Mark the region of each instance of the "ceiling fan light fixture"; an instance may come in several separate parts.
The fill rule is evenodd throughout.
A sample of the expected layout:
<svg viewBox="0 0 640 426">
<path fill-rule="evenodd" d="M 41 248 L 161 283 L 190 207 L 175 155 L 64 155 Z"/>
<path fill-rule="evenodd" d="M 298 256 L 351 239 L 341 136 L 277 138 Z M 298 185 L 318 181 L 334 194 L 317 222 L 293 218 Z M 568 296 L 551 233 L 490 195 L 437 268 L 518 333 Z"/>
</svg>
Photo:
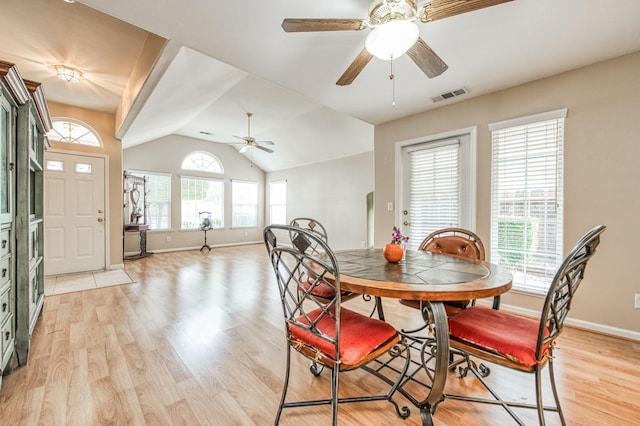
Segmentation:
<svg viewBox="0 0 640 426">
<path fill-rule="evenodd" d="M 68 82 L 74 83 L 78 83 L 83 77 L 83 73 L 79 70 L 74 68 L 63 65 L 56 65 L 55 68 L 57 73 L 57 77 Z"/>
<path fill-rule="evenodd" d="M 415 44 L 419 37 L 419 28 L 414 22 L 407 20 L 393 20 L 372 29 L 365 41 L 365 47 L 368 52 L 380 59 L 387 60 L 396 59 L 404 54 Z"/>
</svg>

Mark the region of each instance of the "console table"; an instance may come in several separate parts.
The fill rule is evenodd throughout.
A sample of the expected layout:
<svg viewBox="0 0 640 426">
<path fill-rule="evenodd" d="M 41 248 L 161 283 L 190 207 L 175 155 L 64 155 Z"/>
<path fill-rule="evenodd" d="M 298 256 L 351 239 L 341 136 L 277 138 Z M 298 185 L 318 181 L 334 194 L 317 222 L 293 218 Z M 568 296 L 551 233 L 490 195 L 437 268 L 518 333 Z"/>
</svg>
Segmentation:
<svg viewBox="0 0 640 426">
<path fill-rule="evenodd" d="M 147 230 L 149 229 L 149 225 L 139 224 L 128 224 L 124 226 L 124 232 L 139 232 L 140 238 L 140 252 L 134 255 L 124 256 L 122 257 L 126 260 L 135 260 L 143 258 L 152 255 L 153 253 L 147 251 Z"/>
<path fill-rule="evenodd" d="M 146 187 L 147 181 L 146 177 L 135 175 L 125 171 L 123 174 L 123 249 L 124 251 L 124 235 L 128 232 L 138 232 L 140 237 L 140 253 L 128 256 L 123 256 L 123 260 L 134 260 L 146 257 L 153 253 L 147 252 L 147 231 L 150 227 L 147 214 L 148 212 L 147 189 Z"/>
</svg>

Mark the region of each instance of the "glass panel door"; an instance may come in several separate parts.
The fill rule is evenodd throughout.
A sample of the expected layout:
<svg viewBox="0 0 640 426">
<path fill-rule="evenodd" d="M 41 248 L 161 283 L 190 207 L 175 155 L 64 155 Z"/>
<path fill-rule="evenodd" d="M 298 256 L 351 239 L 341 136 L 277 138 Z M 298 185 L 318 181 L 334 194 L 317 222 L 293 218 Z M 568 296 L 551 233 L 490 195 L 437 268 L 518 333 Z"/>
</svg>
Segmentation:
<svg viewBox="0 0 640 426">
<path fill-rule="evenodd" d="M 11 159 L 10 151 L 11 141 L 11 106 L 5 97 L 0 94 L 0 222 L 5 223 L 11 221 L 10 165 Z"/>
</svg>

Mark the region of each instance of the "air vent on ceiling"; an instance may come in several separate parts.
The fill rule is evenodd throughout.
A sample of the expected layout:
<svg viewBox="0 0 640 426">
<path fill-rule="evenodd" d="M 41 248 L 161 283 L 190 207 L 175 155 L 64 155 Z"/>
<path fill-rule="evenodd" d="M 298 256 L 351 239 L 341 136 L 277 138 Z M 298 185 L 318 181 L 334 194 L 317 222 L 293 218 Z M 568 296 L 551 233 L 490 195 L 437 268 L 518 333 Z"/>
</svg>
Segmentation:
<svg viewBox="0 0 640 426">
<path fill-rule="evenodd" d="M 448 92 L 442 94 L 432 98 L 433 103 L 459 96 L 465 94 L 469 93 L 468 89 L 467 89 L 463 87 L 459 89 Z"/>
</svg>

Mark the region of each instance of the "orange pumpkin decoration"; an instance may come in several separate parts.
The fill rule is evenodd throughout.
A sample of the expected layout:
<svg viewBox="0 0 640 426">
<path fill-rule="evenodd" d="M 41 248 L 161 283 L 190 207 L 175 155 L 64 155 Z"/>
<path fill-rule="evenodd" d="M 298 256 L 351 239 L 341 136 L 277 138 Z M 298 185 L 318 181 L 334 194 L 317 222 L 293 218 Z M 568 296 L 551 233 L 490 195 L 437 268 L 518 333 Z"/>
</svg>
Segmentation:
<svg viewBox="0 0 640 426">
<path fill-rule="evenodd" d="M 385 259 L 389 262 L 397 263 L 401 261 L 403 257 L 403 253 L 404 251 L 401 245 L 389 243 L 385 245 L 383 252 Z"/>
</svg>

